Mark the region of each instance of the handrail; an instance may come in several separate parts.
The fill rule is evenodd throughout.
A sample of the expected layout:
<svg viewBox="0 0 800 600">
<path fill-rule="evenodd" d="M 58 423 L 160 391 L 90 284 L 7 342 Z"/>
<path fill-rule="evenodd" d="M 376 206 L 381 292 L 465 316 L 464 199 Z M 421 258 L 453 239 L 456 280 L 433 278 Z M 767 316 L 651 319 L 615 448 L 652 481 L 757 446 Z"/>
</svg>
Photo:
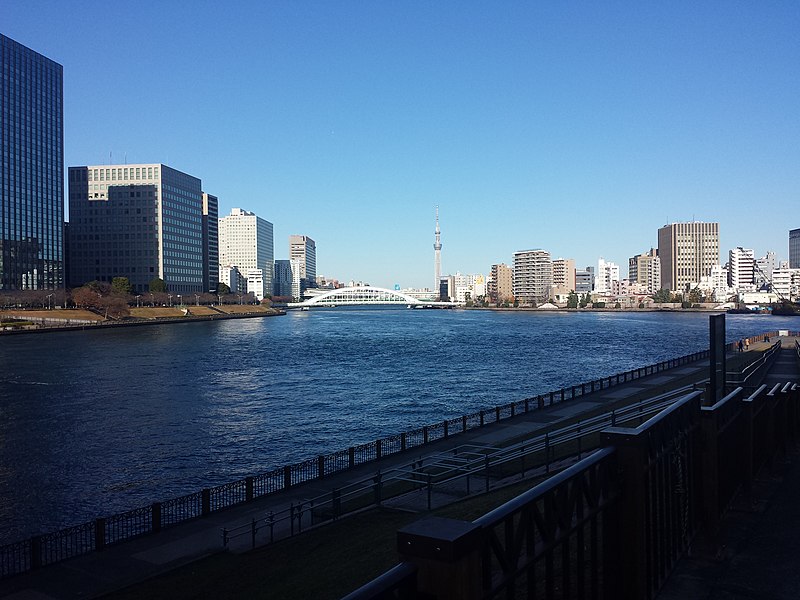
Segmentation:
<svg viewBox="0 0 800 600">
<path fill-rule="evenodd" d="M 378 577 L 369 582 L 342 598 L 342 600 L 366 600 L 381 597 L 386 594 L 405 585 L 409 585 L 409 581 L 416 585 L 416 579 L 417 567 L 409 562 L 401 562 Z"/>
<path fill-rule="evenodd" d="M 721 408 L 728 402 L 740 395 L 743 391 L 743 387 L 737 387 L 731 392 L 712 406 L 705 406 L 701 407 L 701 411 L 712 411 L 717 410 Z"/>
<path fill-rule="evenodd" d="M 598 463 L 615 453 L 614 447 L 606 447 L 575 464 L 567 468 L 543 482 L 473 521 L 474 524 L 486 527 L 498 522 L 509 515 L 515 512 L 535 498 L 548 493 L 576 475 L 581 473 L 591 466 Z"/>
</svg>

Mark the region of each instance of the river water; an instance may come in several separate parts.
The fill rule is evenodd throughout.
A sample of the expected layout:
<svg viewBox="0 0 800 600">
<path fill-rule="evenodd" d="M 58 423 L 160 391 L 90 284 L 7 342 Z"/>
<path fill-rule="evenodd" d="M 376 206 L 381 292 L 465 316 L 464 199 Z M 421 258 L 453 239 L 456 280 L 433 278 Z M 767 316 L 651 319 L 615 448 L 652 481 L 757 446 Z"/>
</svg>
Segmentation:
<svg viewBox="0 0 800 600">
<path fill-rule="evenodd" d="M 277 317 L 17 336 L 0 338 L 0 544 L 217 485 L 390 434 L 704 349 L 708 346 L 708 315 L 660 313 L 554 313 L 350 308 L 299 312 Z M 799 322 L 790 317 L 727 315 L 728 340 L 783 328 L 797 329 Z"/>
</svg>

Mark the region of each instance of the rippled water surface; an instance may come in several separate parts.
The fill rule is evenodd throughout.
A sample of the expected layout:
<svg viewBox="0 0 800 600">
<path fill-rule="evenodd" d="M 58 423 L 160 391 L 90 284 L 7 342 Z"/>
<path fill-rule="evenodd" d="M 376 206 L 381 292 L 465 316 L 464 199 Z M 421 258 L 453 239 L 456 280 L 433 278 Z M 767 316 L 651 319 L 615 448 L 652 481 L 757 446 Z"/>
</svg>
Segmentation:
<svg viewBox="0 0 800 600">
<path fill-rule="evenodd" d="M 109 330 L 0 337 L 0 544 L 201 489 L 411 428 L 703 349 L 708 346 L 708 316 L 703 314 L 613 313 L 572 314 L 472 311 L 337 309 L 291 313 L 283 317 L 207 322 Z M 728 339 L 784 328 L 798 329 L 798 321 L 788 317 L 727 315 Z"/>
</svg>

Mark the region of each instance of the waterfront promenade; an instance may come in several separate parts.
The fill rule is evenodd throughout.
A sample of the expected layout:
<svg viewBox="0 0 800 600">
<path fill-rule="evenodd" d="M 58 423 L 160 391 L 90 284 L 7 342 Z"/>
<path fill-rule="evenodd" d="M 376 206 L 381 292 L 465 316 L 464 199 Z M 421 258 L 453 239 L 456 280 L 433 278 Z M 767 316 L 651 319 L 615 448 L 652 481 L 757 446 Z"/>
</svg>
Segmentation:
<svg viewBox="0 0 800 600">
<path fill-rule="evenodd" d="M 590 394 L 574 401 L 538 410 L 419 448 L 299 486 L 168 529 L 156 535 L 147 536 L 4 581 L 0 585 L 0 597 L 61 598 L 92 597 L 125 587 L 222 549 L 221 530 L 233 528 L 272 511 L 277 512 L 335 488 L 340 488 L 374 474 L 377 469 L 385 471 L 421 457 L 469 443 L 491 445 L 498 445 L 505 440 L 534 435 L 564 420 L 623 399 L 658 395 L 678 384 L 685 385 L 687 381 L 701 382 L 708 376 L 707 361 L 703 360 Z M 249 538 L 230 543 L 231 551 L 244 551 L 250 547 Z M 762 342 L 751 345 L 751 352 L 766 349 L 767 345 Z"/>
</svg>

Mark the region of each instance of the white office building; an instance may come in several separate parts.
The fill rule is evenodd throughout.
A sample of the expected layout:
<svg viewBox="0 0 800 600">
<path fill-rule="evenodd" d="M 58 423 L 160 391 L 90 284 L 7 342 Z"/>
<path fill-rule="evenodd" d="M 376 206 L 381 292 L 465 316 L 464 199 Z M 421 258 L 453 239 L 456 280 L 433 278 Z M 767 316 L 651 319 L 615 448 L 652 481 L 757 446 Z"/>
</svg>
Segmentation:
<svg viewBox="0 0 800 600">
<path fill-rule="evenodd" d="M 249 279 L 249 271 L 262 270 L 260 290 L 247 289 L 260 298 L 272 294 L 272 277 L 274 262 L 273 224 L 251 212 L 234 207 L 228 216 L 219 219 L 219 264 L 236 266 L 243 277 Z"/>
</svg>

